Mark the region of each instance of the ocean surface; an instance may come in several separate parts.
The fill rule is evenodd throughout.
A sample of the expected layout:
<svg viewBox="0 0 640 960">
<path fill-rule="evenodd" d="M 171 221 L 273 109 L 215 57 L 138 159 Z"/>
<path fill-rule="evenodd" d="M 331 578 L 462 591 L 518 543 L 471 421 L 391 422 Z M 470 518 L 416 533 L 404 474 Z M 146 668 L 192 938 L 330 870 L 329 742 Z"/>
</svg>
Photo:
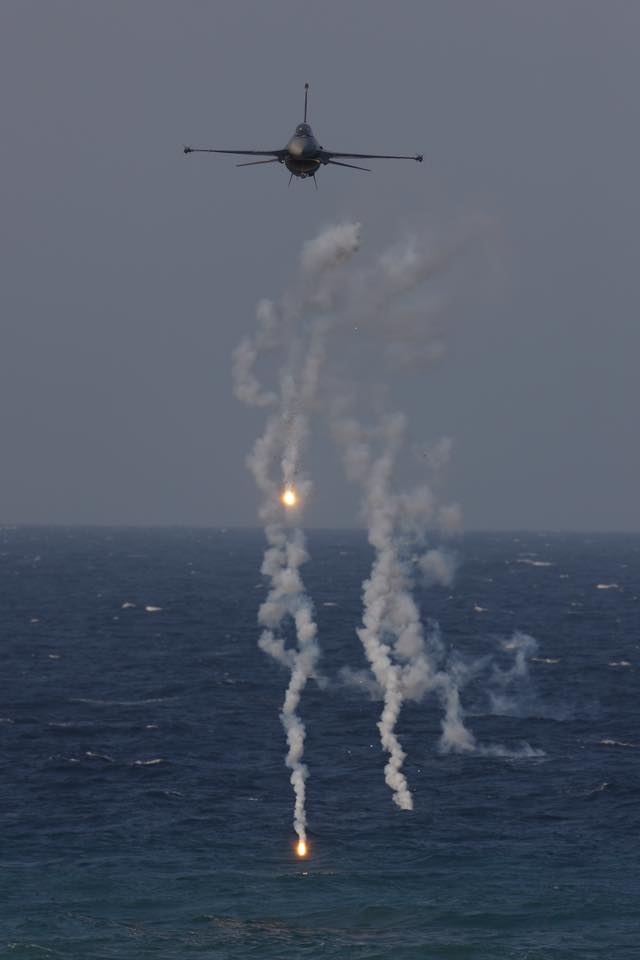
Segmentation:
<svg viewBox="0 0 640 960">
<path fill-rule="evenodd" d="M 404 705 L 396 731 L 407 754 L 405 770 L 416 806 L 411 813 L 397 809 L 385 784 L 377 726 L 381 703 L 342 673 L 367 667 L 355 629 L 361 618 L 361 584 L 373 559 L 362 533 L 312 532 L 303 574 L 318 620 L 325 688 L 309 683 L 300 712 L 307 728 L 309 857 L 302 861 L 294 855 L 293 800 L 279 715 L 288 673 L 258 649 L 257 609 L 266 589 L 259 571 L 265 542 L 259 531 L 3 528 L 0 533 L 0 957 L 12 960 L 162 958 L 352 958 L 356 960 L 544 960 L 640 957 L 640 536 L 468 535 L 458 545 L 459 567 L 454 586 L 423 588 L 418 595 L 427 630 L 438 621 L 449 667 L 458 671 L 466 723 L 479 745 L 473 753 L 443 754 L 438 747 L 442 709 L 434 699 Z"/>
</svg>

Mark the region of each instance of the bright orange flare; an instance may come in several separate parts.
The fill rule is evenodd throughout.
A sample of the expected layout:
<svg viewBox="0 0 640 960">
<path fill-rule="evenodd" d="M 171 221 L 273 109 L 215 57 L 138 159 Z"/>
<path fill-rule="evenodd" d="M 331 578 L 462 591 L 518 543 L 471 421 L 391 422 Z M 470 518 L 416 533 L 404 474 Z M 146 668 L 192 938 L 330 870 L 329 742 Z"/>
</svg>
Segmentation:
<svg viewBox="0 0 640 960">
<path fill-rule="evenodd" d="M 284 491 L 281 496 L 281 500 L 284 505 L 288 507 L 294 507 L 297 503 L 297 496 L 294 489 L 288 486 Z"/>
<path fill-rule="evenodd" d="M 307 853 L 307 845 L 305 840 L 301 839 L 298 842 L 296 849 L 297 855 L 300 857 L 306 857 Z"/>
</svg>

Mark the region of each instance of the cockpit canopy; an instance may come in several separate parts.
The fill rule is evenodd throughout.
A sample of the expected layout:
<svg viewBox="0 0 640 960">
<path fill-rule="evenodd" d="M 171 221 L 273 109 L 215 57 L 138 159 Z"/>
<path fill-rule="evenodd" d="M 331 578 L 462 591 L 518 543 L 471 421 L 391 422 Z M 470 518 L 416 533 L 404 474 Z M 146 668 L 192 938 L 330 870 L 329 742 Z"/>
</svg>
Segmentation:
<svg viewBox="0 0 640 960">
<path fill-rule="evenodd" d="M 308 123 L 300 123 L 296 128 L 295 132 L 297 136 L 307 136 L 311 134 L 311 129 Z"/>
</svg>

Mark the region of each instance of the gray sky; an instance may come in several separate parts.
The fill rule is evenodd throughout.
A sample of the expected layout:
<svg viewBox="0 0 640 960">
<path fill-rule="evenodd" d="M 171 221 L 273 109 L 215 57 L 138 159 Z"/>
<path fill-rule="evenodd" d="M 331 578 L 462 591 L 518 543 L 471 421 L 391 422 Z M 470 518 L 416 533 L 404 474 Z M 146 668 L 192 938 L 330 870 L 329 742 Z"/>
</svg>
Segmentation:
<svg viewBox="0 0 640 960">
<path fill-rule="evenodd" d="M 479 257 L 450 313 L 449 353 L 441 365 L 398 393 L 418 437 L 455 439 L 444 498 L 461 502 L 467 528 L 640 529 L 638 415 L 639 411 L 640 120 L 640 4 L 612 0 L 450 0 L 356 0 L 302 5 L 296 0 L 135 0 L 5 0 L 0 6 L 1 219 L 0 522 L 254 523 L 258 498 L 243 459 L 262 427 L 262 415 L 243 408 L 232 396 L 229 357 L 240 336 L 254 327 L 256 301 L 279 296 L 295 272 L 301 245 L 325 226 L 350 217 L 362 221 L 365 259 L 409 229 L 445 232 L 476 217 L 491 225 L 491 257 Z M 232 157 L 183 157 L 180 144 L 275 148 L 284 144 L 301 118 L 303 81 L 311 83 L 310 120 L 322 144 L 337 151 L 425 152 L 424 165 L 378 160 L 372 174 L 327 167 L 319 173 L 319 191 L 272 166 L 236 170 Z M 341 477 L 339 462 L 319 436 L 313 462 L 315 495 L 308 519 L 312 525 L 354 524 L 355 497 Z"/>
</svg>

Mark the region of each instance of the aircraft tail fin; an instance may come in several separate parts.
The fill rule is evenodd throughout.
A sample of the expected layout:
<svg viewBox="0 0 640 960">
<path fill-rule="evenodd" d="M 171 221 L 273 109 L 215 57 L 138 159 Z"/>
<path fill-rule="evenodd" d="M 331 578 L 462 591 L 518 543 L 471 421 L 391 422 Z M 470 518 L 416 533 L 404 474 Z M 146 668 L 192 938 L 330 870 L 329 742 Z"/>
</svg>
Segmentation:
<svg viewBox="0 0 640 960">
<path fill-rule="evenodd" d="M 305 91 L 304 110 L 304 122 L 307 123 L 307 108 L 308 94 L 309 84 L 310 83 L 306 82 L 304 87 Z"/>
</svg>

